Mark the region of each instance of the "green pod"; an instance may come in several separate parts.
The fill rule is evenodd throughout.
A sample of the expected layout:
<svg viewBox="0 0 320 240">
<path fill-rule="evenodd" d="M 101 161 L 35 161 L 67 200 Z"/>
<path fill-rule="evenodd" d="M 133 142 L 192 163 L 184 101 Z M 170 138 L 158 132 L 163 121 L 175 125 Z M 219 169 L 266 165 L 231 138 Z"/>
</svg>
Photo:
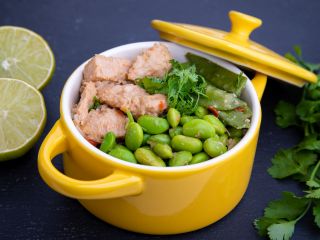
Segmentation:
<svg viewBox="0 0 320 240">
<path fill-rule="evenodd" d="M 167 116 L 167 121 L 169 122 L 170 126 L 174 128 L 178 126 L 180 121 L 181 115 L 179 111 L 174 108 L 170 108 L 168 111 Z"/>
<path fill-rule="evenodd" d="M 128 149 L 123 146 L 121 147 L 116 147 L 109 152 L 109 155 L 113 156 L 122 160 L 133 163 L 137 163 L 137 161 L 133 153 Z M 119 146 L 121 146 L 120 144 Z"/>
<path fill-rule="evenodd" d="M 202 152 L 195 154 L 192 158 L 192 159 L 189 164 L 195 164 L 209 160 L 209 158 L 208 154 L 204 152 Z"/>
<path fill-rule="evenodd" d="M 227 145 L 228 141 L 228 135 L 226 134 L 222 134 L 224 135 L 219 136 L 219 140 L 225 145 Z"/>
<path fill-rule="evenodd" d="M 173 154 L 172 149 L 168 144 L 158 143 L 153 147 L 153 150 L 156 154 L 157 155 L 163 159 L 167 159 L 172 158 Z"/>
<path fill-rule="evenodd" d="M 112 132 L 108 132 L 105 136 L 100 146 L 100 150 L 106 153 L 107 153 L 113 149 L 116 144 L 116 137 L 114 133 Z"/>
<path fill-rule="evenodd" d="M 141 164 L 152 166 L 161 167 L 165 167 L 166 165 L 164 161 L 150 150 L 145 148 L 138 148 L 135 152 L 134 154 L 138 162 Z"/>
<path fill-rule="evenodd" d="M 201 106 L 198 106 L 194 114 L 198 117 L 201 118 L 202 118 L 206 115 L 210 113 L 209 112 L 208 109 Z"/>
<path fill-rule="evenodd" d="M 146 133 L 144 133 L 143 136 L 143 140 L 141 145 L 143 146 L 147 144 L 147 142 L 151 135 Z"/>
<path fill-rule="evenodd" d="M 199 139 L 191 137 L 180 135 L 176 135 L 178 136 L 173 137 L 171 143 L 172 148 L 177 151 L 189 151 L 193 154 L 200 152 L 202 149 L 202 143 Z"/>
<path fill-rule="evenodd" d="M 139 118 L 137 122 L 142 127 L 143 131 L 149 134 L 158 134 L 166 132 L 169 128 L 169 124 L 167 120 L 163 118 L 158 117 L 149 115 L 144 115 L 140 117 Z"/>
<path fill-rule="evenodd" d="M 238 129 L 231 127 L 229 127 L 228 130 L 229 136 L 232 138 L 241 138 L 243 137 L 243 133 L 242 129 Z"/>
<path fill-rule="evenodd" d="M 214 127 L 217 134 L 221 135 L 225 133 L 226 132 L 226 128 L 222 122 L 216 117 L 213 115 L 206 115 L 203 117 L 203 121 L 204 120 L 210 123 Z"/>
<path fill-rule="evenodd" d="M 185 151 L 181 151 L 173 154 L 173 156 L 169 161 L 169 166 L 173 167 L 174 166 L 181 166 L 188 165 L 191 160 L 192 160 L 192 156 L 191 152 Z"/>
<path fill-rule="evenodd" d="M 180 122 L 180 123 L 182 126 L 188 122 L 194 119 L 198 119 L 197 118 L 196 116 L 190 116 L 184 115 L 186 116 L 182 116 Z"/>
<path fill-rule="evenodd" d="M 212 138 L 210 138 L 206 140 L 203 145 L 204 150 L 208 155 L 212 157 L 216 157 L 226 152 L 227 151 L 227 147 L 223 143 Z"/>
<path fill-rule="evenodd" d="M 177 126 L 179 127 L 169 129 L 169 134 L 171 138 L 172 138 L 177 135 L 182 135 L 183 130 L 182 127 L 181 127 Z"/>
<path fill-rule="evenodd" d="M 206 139 L 214 136 L 215 134 L 215 129 L 211 124 L 204 120 L 200 119 L 194 119 L 190 121 L 183 125 L 183 135 L 202 139 Z"/>
</svg>

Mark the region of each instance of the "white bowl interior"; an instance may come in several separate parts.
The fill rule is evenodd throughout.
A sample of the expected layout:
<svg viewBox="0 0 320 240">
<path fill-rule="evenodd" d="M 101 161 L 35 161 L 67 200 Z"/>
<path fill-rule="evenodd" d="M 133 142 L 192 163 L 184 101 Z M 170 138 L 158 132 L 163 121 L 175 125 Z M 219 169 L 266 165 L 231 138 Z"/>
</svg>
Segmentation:
<svg viewBox="0 0 320 240">
<path fill-rule="evenodd" d="M 64 87 L 61 98 L 61 114 L 71 131 L 83 145 L 100 155 L 107 157 L 110 159 L 120 162 L 125 165 L 138 167 L 139 168 L 146 168 L 150 170 L 161 171 L 169 171 L 188 168 L 194 168 L 220 161 L 226 158 L 231 154 L 241 148 L 254 134 L 254 130 L 258 127 L 258 123 L 260 114 L 260 104 L 251 81 L 247 81 L 245 88 L 242 94 L 241 98 L 246 101 L 252 110 L 253 114 L 251 121 L 251 125 L 247 133 L 235 147 L 218 157 L 202 163 L 180 167 L 172 167 L 162 168 L 142 165 L 130 163 L 113 157 L 104 153 L 90 144 L 79 132 L 73 123 L 71 110 L 74 104 L 79 101 L 79 90 L 82 78 L 82 73 L 86 62 L 79 66 L 72 74 L 67 81 Z M 185 55 L 188 51 L 204 57 L 233 72 L 238 74 L 242 71 L 232 64 L 213 56 L 185 47 L 173 43 L 165 42 L 160 42 L 167 46 L 174 59 L 181 61 L 186 61 Z M 133 59 L 145 49 L 150 47 L 155 43 L 159 43 L 159 41 L 155 42 L 142 42 L 129 44 L 117 47 L 99 54 L 106 56 L 120 57 L 129 59 Z"/>
</svg>

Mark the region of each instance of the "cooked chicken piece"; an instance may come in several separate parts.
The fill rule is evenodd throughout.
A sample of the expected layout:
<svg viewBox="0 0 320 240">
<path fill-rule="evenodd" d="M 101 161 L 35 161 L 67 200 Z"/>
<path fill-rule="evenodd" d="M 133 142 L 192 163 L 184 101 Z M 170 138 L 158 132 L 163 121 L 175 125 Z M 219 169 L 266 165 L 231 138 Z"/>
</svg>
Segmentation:
<svg viewBox="0 0 320 240">
<path fill-rule="evenodd" d="M 97 95 L 101 102 L 105 103 L 110 106 L 118 108 L 125 112 L 129 110 L 136 118 L 142 115 L 158 115 L 162 113 L 167 107 L 166 96 L 161 94 L 156 94 L 152 95 L 148 94 L 145 90 L 138 86 L 133 84 L 117 85 L 110 83 L 105 82 L 101 82 L 96 84 L 97 90 Z"/>
<path fill-rule="evenodd" d="M 129 80 L 135 80 L 147 76 L 159 77 L 163 77 L 167 71 L 169 71 L 171 67 L 171 63 L 169 62 L 172 58 L 172 57 L 166 46 L 162 44 L 154 44 L 152 47 L 146 50 L 143 53 L 139 54 L 129 70 L 128 77 Z"/>
<path fill-rule="evenodd" d="M 76 125 L 78 126 L 82 124 L 84 120 L 88 115 L 88 111 L 90 107 L 93 103 L 93 100 L 97 93 L 96 87 L 94 82 L 88 82 L 84 84 L 83 83 L 81 97 L 79 103 L 74 106 L 73 111 L 73 118 Z"/>
<path fill-rule="evenodd" d="M 76 125 L 86 139 L 92 140 L 98 143 L 101 143 L 104 137 L 107 132 L 112 132 L 118 137 L 124 137 L 126 132 L 125 128 L 127 121 L 126 116 L 119 110 L 114 109 L 110 108 L 105 105 L 103 105 L 95 110 L 91 110 L 88 114 L 84 121 L 80 125 Z"/>
<path fill-rule="evenodd" d="M 110 81 L 120 83 L 122 83 L 126 81 L 127 76 L 129 68 L 131 65 L 131 61 L 126 59 L 111 57 L 107 57 L 100 55 L 95 55 L 86 65 L 83 72 L 83 82 L 94 81 Z"/>
</svg>

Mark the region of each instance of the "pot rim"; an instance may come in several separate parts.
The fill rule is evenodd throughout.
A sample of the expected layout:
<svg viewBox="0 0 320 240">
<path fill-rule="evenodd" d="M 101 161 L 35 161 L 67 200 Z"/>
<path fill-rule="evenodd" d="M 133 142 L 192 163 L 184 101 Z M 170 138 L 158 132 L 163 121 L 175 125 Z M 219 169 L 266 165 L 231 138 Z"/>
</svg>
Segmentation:
<svg viewBox="0 0 320 240">
<path fill-rule="evenodd" d="M 226 161 L 251 142 L 260 127 L 261 111 L 260 101 L 259 100 L 253 85 L 248 77 L 244 75 L 248 80 L 246 84 L 245 89 L 252 103 L 251 107 L 252 111 L 251 125 L 244 137 L 230 150 L 219 156 L 208 160 L 204 162 L 192 165 L 172 167 L 159 167 L 143 165 L 129 162 L 116 158 L 103 152 L 88 142 L 81 134 L 72 121 L 72 117 L 70 105 L 70 92 L 74 84 L 73 83 L 77 77 L 79 71 L 82 71 L 84 66 L 91 58 L 90 58 L 76 68 L 67 80 L 63 88 L 60 100 L 60 114 L 64 124 L 68 131 L 73 135 L 73 139 L 77 141 L 85 149 L 107 163 L 118 166 L 145 172 L 172 173 L 197 171 L 202 169 L 211 167 L 218 164 Z M 148 41 L 144 42 L 139 42 L 127 44 L 112 48 L 103 52 L 99 53 L 104 55 L 111 56 L 120 50 L 123 51 L 127 49 L 147 48 L 155 43 L 161 43 L 167 45 L 167 46 L 178 47 L 190 52 L 194 52 L 199 55 L 212 59 L 219 64 L 220 63 L 235 70 L 240 71 L 240 69 L 233 64 L 211 55 L 170 42 L 158 41 Z M 78 87 L 75 91 L 79 91 Z"/>
</svg>

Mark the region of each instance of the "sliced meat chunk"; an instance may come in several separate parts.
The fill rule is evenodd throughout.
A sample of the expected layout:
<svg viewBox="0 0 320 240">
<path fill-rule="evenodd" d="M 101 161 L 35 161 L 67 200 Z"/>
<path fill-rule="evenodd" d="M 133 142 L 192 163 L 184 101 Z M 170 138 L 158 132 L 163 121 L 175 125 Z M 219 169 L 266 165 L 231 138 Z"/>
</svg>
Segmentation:
<svg viewBox="0 0 320 240">
<path fill-rule="evenodd" d="M 122 111 L 110 108 L 105 105 L 103 105 L 95 110 L 91 110 L 88 114 L 84 121 L 79 125 L 76 124 L 78 128 L 86 139 L 92 140 L 98 143 L 101 143 L 104 137 L 107 132 L 112 132 L 118 137 L 124 137 L 126 132 L 125 127 L 127 122 L 127 118 Z"/>
<path fill-rule="evenodd" d="M 88 111 L 93 102 L 94 97 L 97 95 L 97 91 L 95 85 L 96 84 L 92 82 L 88 82 L 88 83 L 83 84 L 82 88 L 81 97 L 79 103 L 74 106 L 73 109 L 73 118 L 76 125 L 81 125 L 84 120 L 88 115 Z"/>
<path fill-rule="evenodd" d="M 86 65 L 83 72 L 83 82 L 94 81 L 110 81 L 120 83 L 122 83 L 126 81 L 129 68 L 131 65 L 131 61 L 126 59 L 119 58 L 113 57 L 107 57 L 100 55 L 95 55 Z"/>
<path fill-rule="evenodd" d="M 125 112 L 129 110 L 136 118 L 142 115 L 158 115 L 162 113 L 167 107 L 166 96 L 161 94 L 156 94 L 152 95 L 148 94 L 145 90 L 138 86 L 133 84 L 117 85 L 109 83 L 104 82 L 96 84 L 98 97 L 102 103 L 106 103 L 107 105 L 118 108 Z"/>
<path fill-rule="evenodd" d="M 168 49 L 165 45 L 156 43 L 150 48 L 144 51 L 142 54 L 138 55 L 136 59 L 129 70 L 128 77 L 129 80 L 135 80 L 147 76 L 159 77 L 163 77 L 167 71 L 169 71 L 171 67 L 170 61 L 172 57 Z"/>
</svg>

